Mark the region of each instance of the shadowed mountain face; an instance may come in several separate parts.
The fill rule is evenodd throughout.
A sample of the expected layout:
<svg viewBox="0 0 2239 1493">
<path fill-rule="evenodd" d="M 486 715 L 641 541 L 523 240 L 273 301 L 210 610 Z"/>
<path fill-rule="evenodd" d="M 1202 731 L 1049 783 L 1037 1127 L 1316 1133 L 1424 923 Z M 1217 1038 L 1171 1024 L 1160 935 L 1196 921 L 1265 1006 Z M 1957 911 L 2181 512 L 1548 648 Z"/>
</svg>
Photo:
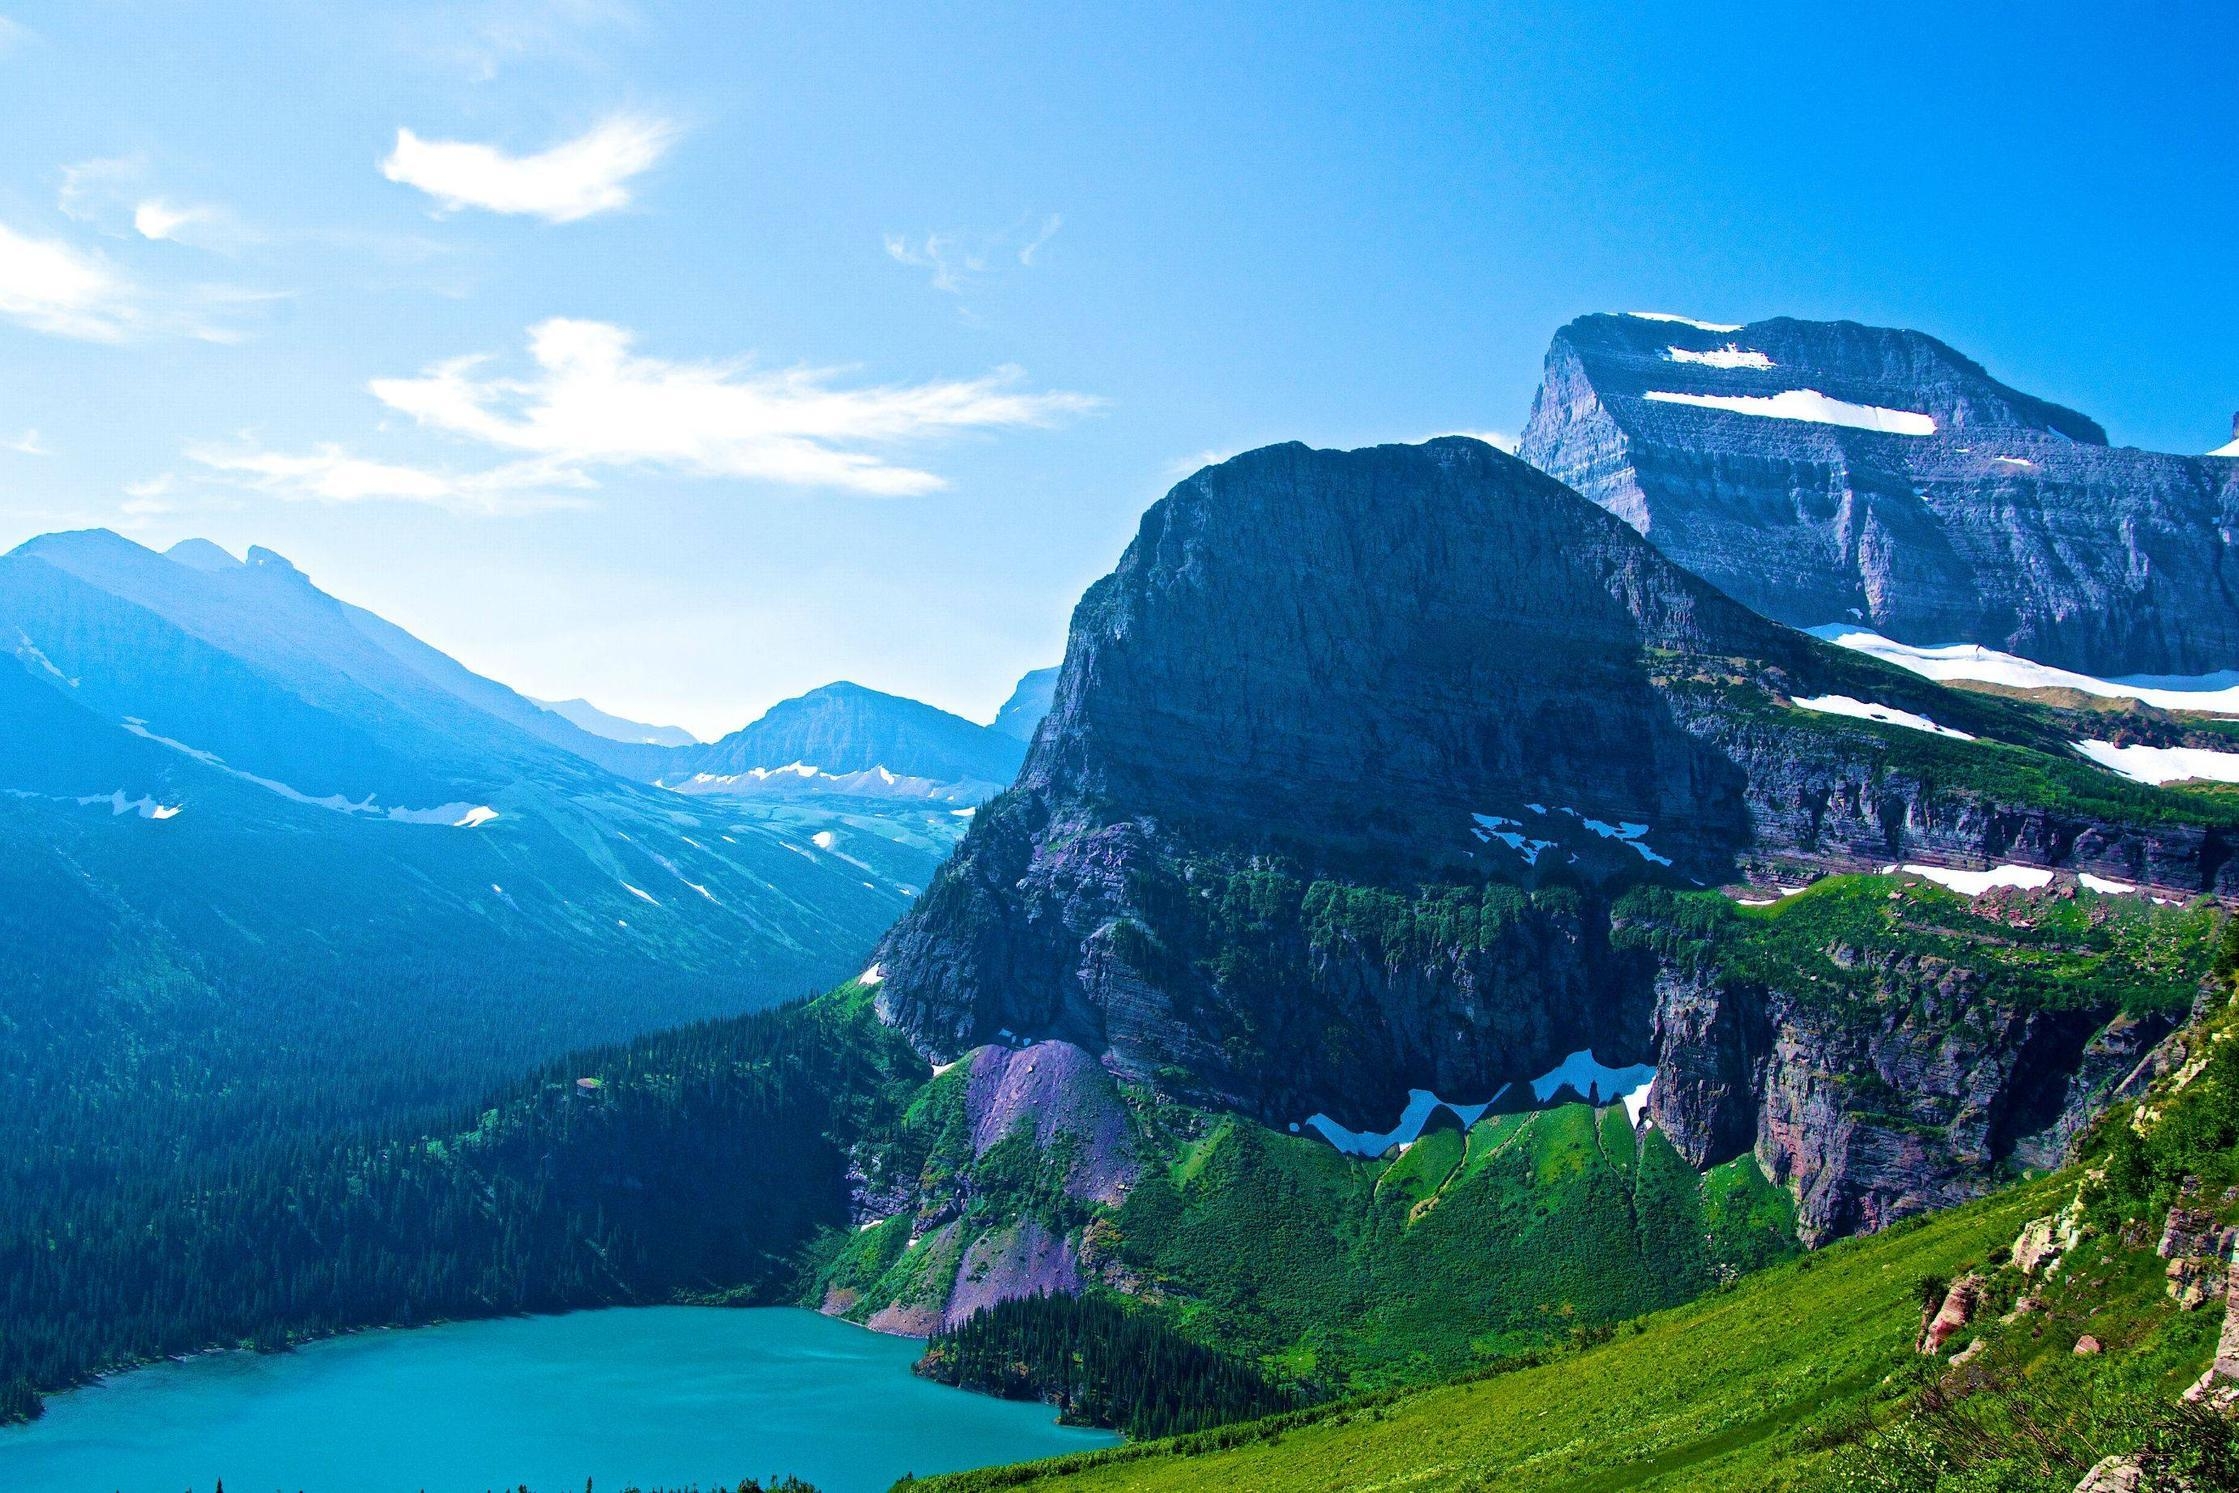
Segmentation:
<svg viewBox="0 0 2239 1493">
<path fill-rule="evenodd" d="M 1354 1125 L 1390 1115 L 1411 1086 L 1480 1098 L 1586 1047 L 1613 1065 L 1650 1058 L 1658 959 L 1613 935 L 1612 902 L 1641 880 L 1700 885 L 1915 859 L 2015 858 L 2195 890 L 2229 877 L 2229 833 L 2201 803 L 2130 785 L 2079 762 L 2038 716 L 1926 683 L 1762 619 L 1671 562 L 1622 523 L 1525 464 L 1466 438 L 1351 452 L 1270 447 L 1196 474 L 1150 511 L 1120 565 L 1079 604 L 1055 704 L 1013 791 L 984 807 L 958 854 L 882 947 L 881 1008 L 924 1049 L 944 1059 L 988 1040 L 1060 1038 L 1102 1055 L 1112 1067 L 1277 1121 L 1325 1110 Z M 1943 732 L 1869 723 L 1793 703 L 1834 697 L 1897 709 Z"/>
<path fill-rule="evenodd" d="M 2239 572 L 2231 568 L 2229 535 L 2239 531 L 2239 461 L 2113 448 L 2089 418 L 2007 387 L 1947 345 L 1918 332 L 1780 318 L 1726 330 L 1630 314 L 1578 318 L 1557 334 L 1519 454 L 1628 522 L 1672 558 L 1767 616 L 1800 627 L 1853 622 L 1916 645 L 1972 641 L 2095 675 L 2207 673 L 2239 665 Z"/>
</svg>

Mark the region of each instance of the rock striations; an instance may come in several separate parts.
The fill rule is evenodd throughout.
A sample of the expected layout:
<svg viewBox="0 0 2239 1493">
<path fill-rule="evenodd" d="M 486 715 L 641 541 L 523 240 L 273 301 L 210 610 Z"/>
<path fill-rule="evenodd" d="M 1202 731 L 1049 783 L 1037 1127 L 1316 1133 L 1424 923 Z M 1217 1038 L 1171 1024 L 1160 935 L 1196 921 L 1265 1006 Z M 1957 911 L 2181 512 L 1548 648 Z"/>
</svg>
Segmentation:
<svg viewBox="0 0 2239 1493">
<path fill-rule="evenodd" d="M 1580 317 L 1556 334 L 1520 454 L 1619 516 L 1671 557 L 1766 615 L 1799 627 L 1853 622 L 1914 645 L 1974 642 L 2084 673 L 2192 675 L 2239 667 L 2239 575 L 2231 545 L 2239 526 L 2239 460 L 2114 448 L 2090 418 L 2008 388 L 1949 346 L 1919 332 L 1778 318 L 1731 329 L 1628 314 Z"/>
<path fill-rule="evenodd" d="M 1627 886 L 1725 884 L 1761 870 L 1867 869 L 1885 861 L 2022 861 L 2188 891 L 2230 887 L 2229 830 L 2201 820 L 2199 800 L 2124 783 L 2071 757 L 2040 714 L 1931 684 L 1759 618 L 1561 484 L 1475 440 L 1450 439 L 1347 453 L 1275 446 L 1196 473 L 1152 509 L 1118 567 L 1079 604 L 1053 709 L 1013 790 L 983 808 L 959 852 L 881 948 L 880 1012 L 942 1062 L 985 1044 L 1068 1043 L 1121 1076 L 1281 1124 L 1323 1111 L 1350 1126 L 1381 1129 L 1412 1087 L 1478 1099 L 1589 1047 L 1603 1063 L 1665 1062 L 1650 1109 L 1697 1165 L 1756 1147 L 1805 1200 L 1807 1231 L 1825 1237 L 1979 1186 L 1987 1168 L 2060 1121 L 2062 1095 L 2112 1011 L 2047 1024 L 2009 1011 L 1852 1029 L 1821 1014 L 1785 1025 L 1778 993 L 1699 987 L 1612 921 Z M 1813 1089 L 1813 1053 L 1831 1061 L 1915 1071 L 1974 1127 L 1960 1162 L 1909 1156 L 1901 1126 L 1863 1133 L 1826 1084 Z M 1797 705 L 1861 699 L 1946 728 L 1942 734 Z M 1976 994 L 1956 976 L 1941 991 L 1955 1010 Z"/>
</svg>

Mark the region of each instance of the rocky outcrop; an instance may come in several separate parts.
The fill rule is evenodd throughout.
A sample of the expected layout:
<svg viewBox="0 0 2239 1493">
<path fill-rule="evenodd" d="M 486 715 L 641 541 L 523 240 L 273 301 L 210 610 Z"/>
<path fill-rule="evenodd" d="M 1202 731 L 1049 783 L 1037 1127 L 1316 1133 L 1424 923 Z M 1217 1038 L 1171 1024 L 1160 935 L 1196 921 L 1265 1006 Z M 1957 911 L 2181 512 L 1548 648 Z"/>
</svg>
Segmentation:
<svg viewBox="0 0 2239 1493">
<path fill-rule="evenodd" d="M 1915 645 L 1971 641 L 2090 674 L 2196 674 L 2239 666 L 2239 572 L 2229 554 L 2239 523 L 2239 460 L 2114 449 L 2093 420 L 2004 386 L 1959 352 L 1920 332 L 1783 318 L 1723 329 L 1631 316 L 1595 315 L 1572 321 L 1554 339 L 1520 454 L 1628 522 L 1674 559 L 1762 613 L 1800 627 L 1851 621 Z"/>
<path fill-rule="evenodd" d="M 1660 1074 L 1647 1099 L 1647 1113 L 1693 1165 L 1710 1166 L 1753 1149 L 1767 1174 L 1790 1185 L 1797 1197 L 1799 1230 L 1810 1244 L 1882 1227 L 1898 1218 L 1967 1201 L 1993 1185 L 2004 1165 L 2027 1156 L 2058 1155 L 2089 1113 L 2091 1054 L 2131 1040 L 2139 1028 L 2166 1032 L 2168 1019 L 2025 1009 L 1988 992 L 1978 972 L 1931 958 L 1895 960 L 1873 970 L 1870 993 L 1833 1002 L 1800 980 L 1794 989 L 1667 972 L 1659 978 L 1655 1024 Z"/>
<path fill-rule="evenodd" d="M 1916 1345 L 1917 1351 L 1925 1355 L 1940 1355 L 1951 1337 L 1971 1323 L 1981 1303 L 1986 1283 L 1980 1275 L 1968 1274 L 1951 1283 L 1939 1302 L 1931 1304 L 1933 1309 L 1924 1313 L 1925 1319 Z"/>
<path fill-rule="evenodd" d="M 1030 1216 L 1009 1227 L 982 1235 L 965 1250 L 941 1318 L 942 1327 L 954 1328 L 978 1312 L 1006 1301 L 1047 1294 L 1078 1295 L 1082 1282 L 1079 1261 L 1071 1242 Z"/>
<path fill-rule="evenodd" d="M 970 1054 L 966 1100 L 974 1159 L 984 1158 L 995 1145 L 1022 1131 L 1042 1155 L 1061 1159 L 1065 1168 L 1063 1191 L 1071 1198 L 1105 1204 L 1119 1202 L 1140 1169 L 1126 1113 L 1111 1078 L 1088 1052 L 1064 1041 L 1046 1041 L 1016 1051 L 989 1045 Z"/>
<path fill-rule="evenodd" d="M 2181 1310 L 2192 1310 L 2202 1305 L 2224 1300 L 2234 1247 L 2239 1244 L 2239 1226 L 2220 1225 L 2213 1211 L 2199 1205 L 2197 1178 L 2187 1176 L 2168 1214 L 2156 1253 L 2168 1263 L 2165 1271 L 2168 1293 Z"/>
</svg>

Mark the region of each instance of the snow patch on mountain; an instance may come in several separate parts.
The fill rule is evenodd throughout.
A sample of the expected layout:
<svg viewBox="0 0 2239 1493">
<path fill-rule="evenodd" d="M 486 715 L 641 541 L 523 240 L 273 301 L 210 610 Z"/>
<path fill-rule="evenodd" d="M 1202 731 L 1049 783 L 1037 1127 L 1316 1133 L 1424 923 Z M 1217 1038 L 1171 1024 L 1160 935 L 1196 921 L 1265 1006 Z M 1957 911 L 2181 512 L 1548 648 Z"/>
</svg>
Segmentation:
<svg viewBox="0 0 2239 1493">
<path fill-rule="evenodd" d="M 1512 1087 L 1504 1083 L 1489 1100 L 1474 1105 L 1444 1100 L 1431 1090 L 1413 1089 L 1396 1125 L 1383 1133 L 1350 1130 L 1324 1114 L 1316 1113 L 1303 1122 L 1337 1149 L 1352 1155 L 1375 1158 L 1394 1146 L 1406 1146 L 1417 1140 L 1435 1112 L 1442 1107 L 1454 1114 L 1466 1131 Z"/>
<path fill-rule="evenodd" d="M 1918 864 L 1905 864 L 1902 868 L 1905 873 L 1916 875 L 1967 896 L 1977 896 L 1995 887 L 2012 887 L 2038 891 L 2052 882 L 2054 873 L 2046 869 L 2007 864 L 1983 871 L 1969 871 Z"/>
<path fill-rule="evenodd" d="M 1971 734 L 1942 726 L 1923 716 L 1897 708 L 1838 695 L 1792 699 L 1792 703 L 1803 710 L 1868 720 L 1883 724 L 1895 725 L 1962 740 L 1976 740 Z"/>
<path fill-rule="evenodd" d="M 2239 783 L 2239 754 L 2200 748 L 2123 745 L 2097 740 L 2077 741 L 2075 750 L 2090 760 L 2135 781 L 2156 785 L 2193 780 Z"/>
<path fill-rule="evenodd" d="M 1714 333 L 1726 333 L 1737 332 L 1743 329 L 1742 324 L 1724 324 L 1705 321 L 1682 315 L 1666 312 L 1632 311 L 1625 314 L 1639 319 L 1679 324 Z"/>
<path fill-rule="evenodd" d="M 1643 1063 L 1615 1069 L 1599 1062 L 1587 1048 L 1568 1055 L 1556 1068 L 1529 1083 L 1535 1100 L 1544 1105 L 1565 1086 L 1596 1104 L 1608 1105 L 1637 1092 L 1644 1091 L 1655 1077 L 1656 1069 Z"/>
<path fill-rule="evenodd" d="M 1812 389 L 1795 389 L 1769 396 L 1704 394 L 1670 391 L 1647 391 L 1644 396 L 1647 400 L 1706 408 L 1745 415 L 1833 425 L 1883 433 L 1918 437 L 1934 435 L 1937 427 L 1932 415 L 1841 401 Z"/>
<path fill-rule="evenodd" d="M 2046 665 L 2008 653 L 1969 643 L 1923 646 L 1900 643 L 1854 625 L 1838 623 L 1806 628 L 1811 635 L 1879 658 L 1939 682 L 1969 680 L 2026 689 L 2067 689 L 2108 698 L 2135 698 L 2160 708 L 2239 716 L 2239 670 L 2196 676 L 2132 676 L 2104 679 Z"/>
<path fill-rule="evenodd" d="M 1743 349 L 1734 344 L 1728 344 L 1723 348 L 1701 351 L 1672 346 L 1667 349 L 1667 356 L 1674 362 L 1707 366 L 1722 369 L 1742 369 L 1769 370 L 1775 366 L 1771 358 L 1760 351 Z"/>
</svg>

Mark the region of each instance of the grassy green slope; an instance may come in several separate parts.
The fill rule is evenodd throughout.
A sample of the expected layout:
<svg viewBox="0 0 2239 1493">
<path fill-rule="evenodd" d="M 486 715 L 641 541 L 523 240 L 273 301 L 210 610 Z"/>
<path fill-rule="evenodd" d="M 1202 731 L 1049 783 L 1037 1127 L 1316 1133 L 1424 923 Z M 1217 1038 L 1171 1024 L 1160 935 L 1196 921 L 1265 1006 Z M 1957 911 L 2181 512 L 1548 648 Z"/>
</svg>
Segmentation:
<svg viewBox="0 0 2239 1493">
<path fill-rule="evenodd" d="M 1373 1489 L 1531 1488 L 1537 1493 L 1608 1493 L 1652 1483 L 1659 1489 L 1733 1489 L 1777 1461 L 1814 1459 L 1812 1428 L 1847 1424 L 1846 1412 L 1907 1361 L 1919 1324 L 1918 1283 L 1924 1275 L 1954 1275 L 2048 1208 L 2057 1190 L 2038 1183 L 1899 1231 L 1841 1244 L 1752 1276 L 1726 1292 L 1640 1320 L 1606 1344 L 1532 1368 L 1467 1383 L 1092 1457 L 958 1476 L 922 1485 L 946 1493 L 1017 1486 L 1126 1490 L 1252 1488 L 1274 1493 L 1361 1493 Z"/>
<path fill-rule="evenodd" d="M 2143 1099 L 2110 1110 L 2085 1149 L 2090 1164 L 1762 1271 L 1715 1295 L 1629 1323 L 1610 1341 L 1538 1366 L 1459 1384 L 1363 1400 L 1085 1458 L 935 1479 L 939 1493 L 1018 1487 L 1123 1490 L 1533 1490 L 1537 1493 L 1611 1493 L 1621 1490 L 1838 1490 L 1842 1493 L 2067 1493 L 2102 1456 L 2145 1448 L 2200 1489 L 2239 1486 L 2239 1424 L 2177 1401 L 2214 1355 L 2221 1308 L 2184 1311 L 2164 1288 L 2164 1264 L 2153 1248 L 2171 1204 L 2183 1199 L 2228 1223 L 2239 1217 L 2239 1006 L 2226 998 L 2183 1034 L 2168 1072 Z M 1914 1351 L 1924 1293 L 1966 1273 L 1981 1281 L 1982 1307 L 1934 1359 Z M 2024 1223 L 2058 1213 L 2076 1220 L 2083 1236 L 2052 1271 L 2026 1278 L 2009 1253 Z M 2226 936 L 2215 965 L 2226 990 L 2239 966 L 2239 939 Z"/>
</svg>

